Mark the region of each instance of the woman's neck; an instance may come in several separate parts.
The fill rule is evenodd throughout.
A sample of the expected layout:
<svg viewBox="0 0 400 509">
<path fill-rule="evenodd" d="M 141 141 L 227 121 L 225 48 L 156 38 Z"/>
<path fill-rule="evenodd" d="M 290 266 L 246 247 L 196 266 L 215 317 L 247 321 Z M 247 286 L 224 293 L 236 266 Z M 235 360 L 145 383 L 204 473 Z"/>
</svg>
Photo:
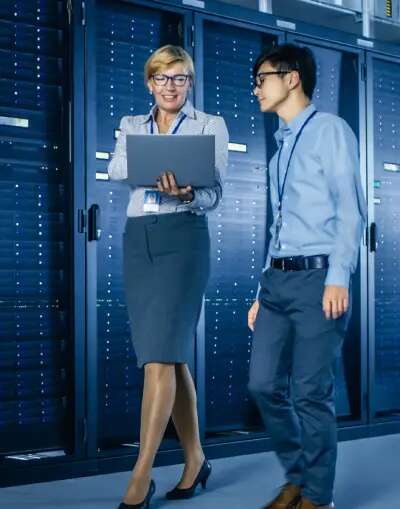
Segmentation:
<svg viewBox="0 0 400 509">
<path fill-rule="evenodd" d="M 156 121 L 159 127 L 169 128 L 169 127 L 175 119 L 178 113 L 178 111 L 174 112 L 170 112 L 157 108 L 156 119 Z"/>
</svg>

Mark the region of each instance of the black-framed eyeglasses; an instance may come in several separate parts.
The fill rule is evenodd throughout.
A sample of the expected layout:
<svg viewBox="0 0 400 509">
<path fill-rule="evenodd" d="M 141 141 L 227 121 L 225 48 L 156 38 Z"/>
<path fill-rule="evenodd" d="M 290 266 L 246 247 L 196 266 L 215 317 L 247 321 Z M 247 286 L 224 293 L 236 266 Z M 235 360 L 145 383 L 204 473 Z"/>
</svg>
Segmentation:
<svg viewBox="0 0 400 509">
<path fill-rule="evenodd" d="M 163 74 L 155 74 L 151 76 L 151 77 L 156 85 L 163 86 L 167 84 L 169 80 L 177 87 L 181 87 L 185 85 L 187 81 L 190 77 L 190 75 L 184 74 L 178 74 L 171 76 L 170 76 Z"/>
<path fill-rule="evenodd" d="M 263 83 L 268 75 L 276 75 L 287 74 L 297 69 L 291 69 L 293 70 L 281 71 L 275 71 L 261 72 L 255 75 L 254 83 L 255 87 L 261 88 L 263 84 Z"/>
</svg>

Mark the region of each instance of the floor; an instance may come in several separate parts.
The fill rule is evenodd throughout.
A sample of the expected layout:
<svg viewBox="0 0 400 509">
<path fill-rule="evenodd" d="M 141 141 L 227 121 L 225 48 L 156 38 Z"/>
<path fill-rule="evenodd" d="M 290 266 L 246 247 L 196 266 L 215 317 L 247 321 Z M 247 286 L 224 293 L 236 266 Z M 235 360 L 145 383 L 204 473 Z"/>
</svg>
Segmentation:
<svg viewBox="0 0 400 509">
<path fill-rule="evenodd" d="M 166 501 L 162 495 L 175 484 L 180 474 L 181 465 L 155 468 L 153 477 L 158 487 L 150 509 L 172 508 L 181 509 L 225 509 L 260 509 L 265 502 L 274 495 L 277 486 L 281 485 L 283 481 L 281 469 L 273 453 L 262 453 L 212 461 L 213 471 L 206 490 L 189 501 Z M 400 509 L 400 435 L 387 436 L 340 443 L 339 450 L 335 499 L 337 509 Z M 0 508 L 7 509 L 116 509 L 129 477 L 129 472 L 119 473 L 0 489 Z"/>
</svg>

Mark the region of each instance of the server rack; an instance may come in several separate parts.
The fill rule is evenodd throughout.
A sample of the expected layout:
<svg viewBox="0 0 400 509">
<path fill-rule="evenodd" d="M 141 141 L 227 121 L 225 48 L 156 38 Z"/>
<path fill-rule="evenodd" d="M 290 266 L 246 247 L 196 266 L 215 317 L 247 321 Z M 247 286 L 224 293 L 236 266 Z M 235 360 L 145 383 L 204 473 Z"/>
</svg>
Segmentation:
<svg viewBox="0 0 400 509">
<path fill-rule="evenodd" d="M 86 51 L 89 69 L 87 95 L 94 99 L 87 105 L 87 134 L 90 138 L 87 165 L 88 208 L 92 211 L 90 220 L 93 224 L 92 229 L 96 230 L 97 210 L 101 211 L 101 237 L 90 242 L 90 259 L 93 264 L 90 279 L 88 317 L 91 332 L 88 338 L 92 355 L 88 365 L 93 407 L 91 412 L 89 447 L 93 454 L 107 454 L 107 450 L 120 449 L 122 454 L 137 451 L 140 421 L 140 400 L 142 388 L 142 372 L 138 370 L 131 340 L 122 279 L 122 234 L 125 224 L 128 189 L 125 183 L 110 182 L 107 177 L 107 166 L 119 132 L 119 122 L 122 116 L 147 113 L 152 105 L 152 101 L 144 82 L 143 66 L 152 51 L 167 43 L 184 45 L 187 38 L 188 24 L 182 11 L 173 9 L 159 10 L 145 3 L 134 5 L 121 3 L 118 10 L 114 10 L 114 2 L 107 0 L 89 2 L 87 9 L 87 40 Z"/>
<path fill-rule="evenodd" d="M 317 62 L 317 85 L 313 99 L 314 103 L 318 109 L 339 115 L 346 120 L 358 138 L 360 147 L 360 168 L 364 190 L 366 189 L 366 154 L 365 149 L 366 129 L 363 120 L 365 116 L 365 58 L 361 50 L 334 44 L 327 44 L 322 41 L 294 35 L 289 36 L 288 40 L 297 44 L 305 45 L 313 51 Z M 352 279 L 352 316 L 342 350 L 342 355 L 337 364 L 336 402 L 338 415 L 341 426 L 354 425 L 355 422 L 366 422 L 366 417 L 362 402 L 363 396 L 366 392 L 365 373 L 365 362 L 367 358 L 366 330 L 365 325 L 367 314 L 363 311 L 366 307 L 366 245 L 363 237 L 360 247 L 358 268 Z"/>
<path fill-rule="evenodd" d="M 230 135 L 229 163 L 224 185 L 224 196 L 219 208 L 209 216 L 211 239 L 211 276 L 206 293 L 203 328 L 198 340 L 201 353 L 197 369 L 202 375 L 203 384 L 199 393 L 202 403 L 202 434 L 211 442 L 236 440 L 264 434 L 258 412 L 247 391 L 247 382 L 251 343 L 251 335 L 247 327 L 247 310 L 254 299 L 257 289 L 257 278 L 265 262 L 265 242 L 270 221 L 267 217 L 267 163 L 274 151 L 266 149 L 273 146 L 273 131 L 278 127 L 276 119 L 270 116 L 264 119 L 258 112 L 258 104 L 252 93 L 253 87 L 252 68 L 258 54 L 267 46 L 284 40 L 281 33 L 270 29 L 250 28 L 243 23 L 233 22 L 221 24 L 219 19 L 211 16 L 197 15 L 195 21 L 195 63 L 198 68 L 199 83 L 196 89 L 196 107 L 216 115 L 222 115 L 227 124 Z"/>
<path fill-rule="evenodd" d="M 74 294 L 74 269 L 80 262 L 73 262 L 72 213 L 72 180 L 68 146 L 70 86 L 68 79 L 69 55 L 65 5 L 61 2 L 44 1 L 37 5 L 33 2 L 18 4 L 9 1 L 1 3 L 0 12 L 1 104 L 0 108 L 1 166 L 0 176 L 1 184 L 1 323 L 0 334 L 1 364 L 1 451 L 4 463 L 13 462 L 7 456 L 40 450 L 43 456 L 58 455 L 72 454 L 78 448 L 75 420 L 82 417 L 76 391 L 75 372 L 78 378 L 81 366 L 75 365 Z"/>
<path fill-rule="evenodd" d="M 370 385 L 370 420 L 375 422 L 399 419 L 400 393 L 398 388 L 400 369 L 399 333 L 400 329 L 399 314 L 396 303 L 398 299 L 399 291 L 398 269 L 399 265 L 398 248 L 399 218 L 400 166 L 399 148 L 400 74 L 400 61 L 379 55 L 368 55 L 368 94 L 370 107 L 369 111 L 368 154 L 370 172 L 368 185 L 370 233 L 369 252 L 369 280 L 370 286 L 369 303 Z"/>
</svg>

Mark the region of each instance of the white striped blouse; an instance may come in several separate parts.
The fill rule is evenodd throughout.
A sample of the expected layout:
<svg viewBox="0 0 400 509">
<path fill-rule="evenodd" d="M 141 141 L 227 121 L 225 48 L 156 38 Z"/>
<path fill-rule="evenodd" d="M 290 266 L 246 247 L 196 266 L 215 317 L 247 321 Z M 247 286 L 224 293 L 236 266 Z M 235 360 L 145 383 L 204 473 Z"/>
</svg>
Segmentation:
<svg viewBox="0 0 400 509">
<path fill-rule="evenodd" d="M 195 188 L 194 193 L 194 200 L 188 204 L 183 204 L 180 199 L 163 193 L 161 197 L 160 209 L 157 214 L 191 211 L 197 214 L 203 214 L 208 211 L 216 208 L 222 196 L 222 185 L 226 171 L 228 155 L 228 132 L 224 119 L 218 116 L 210 115 L 195 109 L 188 99 L 170 127 L 168 134 L 172 132 L 182 116 L 186 115 L 177 134 L 195 135 L 200 134 L 215 135 L 215 146 L 216 180 L 215 186 L 208 188 Z M 154 117 L 156 110 L 156 105 L 151 110 L 147 115 L 123 116 L 120 122 L 120 131 L 113 156 L 108 167 L 108 173 L 111 180 L 123 180 L 127 178 L 126 134 L 148 134 L 151 120 L 153 117 L 154 133 L 158 135 L 158 128 Z M 154 214 L 154 212 L 143 212 L 144 191 L 151 188 L 139 187 L 130 187 L 130 198 L 127 209 L 127 217 L 133 217 Z"/>
</svg>

